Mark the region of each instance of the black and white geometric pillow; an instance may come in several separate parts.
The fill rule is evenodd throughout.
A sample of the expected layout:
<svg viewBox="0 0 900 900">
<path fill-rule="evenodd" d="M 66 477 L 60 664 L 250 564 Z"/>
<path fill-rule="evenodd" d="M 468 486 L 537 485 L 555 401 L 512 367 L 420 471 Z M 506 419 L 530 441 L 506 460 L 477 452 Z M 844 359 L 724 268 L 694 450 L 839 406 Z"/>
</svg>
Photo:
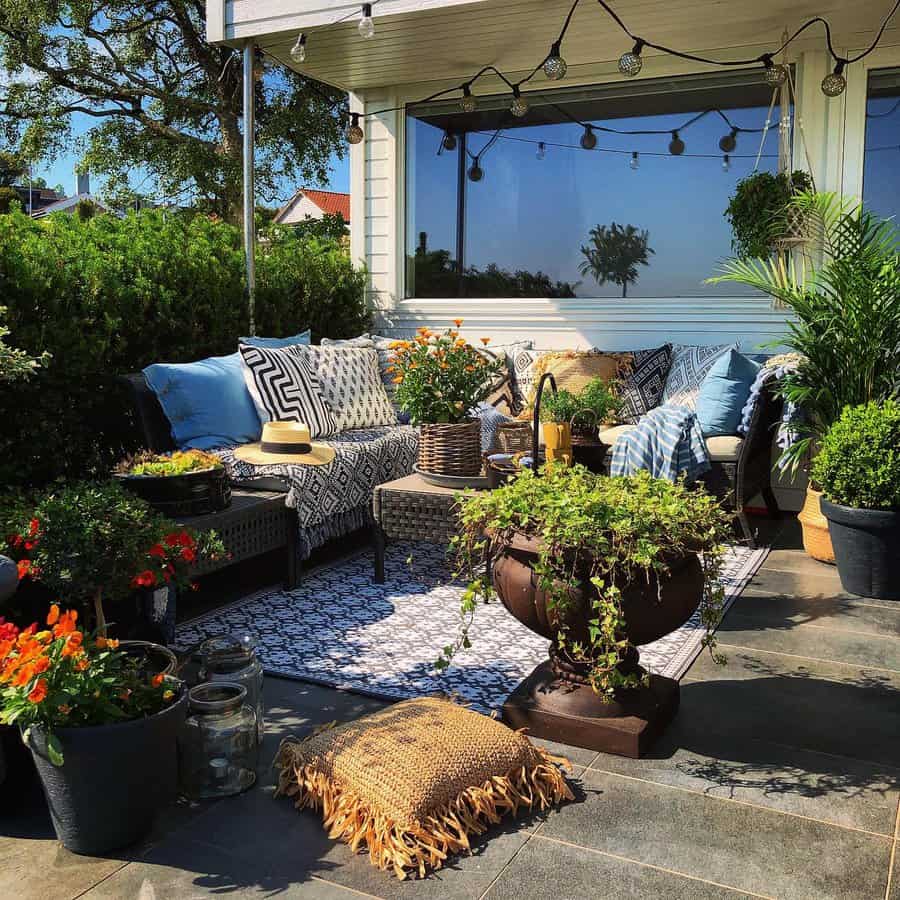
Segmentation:
<svg viewBox="0 0 900 900">
<path fill-rule="evenodd" d="M 378 362 L 378 354 L 373 347 L 333 346 L 306 346 L 299 348 L 314 371 L 321 385 L 322 394 L 332 410 L 339 431 L 397 424 L 397 415 L 384 388 Z"/>
<path fill-rule="evenodd" d="M 633 355 L 634 359 L 632 371 L 620 380 L 619 394 L 622 404 L 619 417 L 623 423 L 636 424 L 644 414 L 660 405 L 672 359 L 672 345 L 668 343 L 656 348 L 634 351 Z"/>
<path fill-rule="evenodd" d="M 313 438 L 328 436 L 337 433 L 338 427 L 322 393 L 321 386 L 315 372 L 300 352 L 302 348 L 296 345 L 278 349 L 260 348 L 240 344 L 239 349 L 241 356 L 244 379 L 261 421 L 293 421 L 307 424 Z"/>
<path fill-rule="evenodd" d="M 535 365 L 540 356 L 548 351 L 542 350 L 535 350 L 528 347 L 516 347 L 511 354 L 511 383 L 514 406 L 514 410 L 516 414 L 524 410 L 535 386 L 536 378 L 536 372 Z"/>
<path fill-rule="evenodd" d="M 738 350 L 738 345 L 735 343 L 709 346 L 683 345 L 673 345 L 671 365 L 667 376 L 661 404 L 685 406 L 691 409 L 695 409 L 700 386 L 710 369 L 718 358 L 732 349 Z"/>
</svg>

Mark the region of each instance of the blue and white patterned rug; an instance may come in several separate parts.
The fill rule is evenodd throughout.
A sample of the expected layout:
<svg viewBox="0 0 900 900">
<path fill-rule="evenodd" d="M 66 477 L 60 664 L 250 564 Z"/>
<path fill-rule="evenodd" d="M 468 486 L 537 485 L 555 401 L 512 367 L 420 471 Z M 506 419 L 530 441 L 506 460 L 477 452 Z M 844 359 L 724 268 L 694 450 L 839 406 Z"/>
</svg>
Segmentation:
<svg viewBox="0 0 900 900">
<path fill-rule="evenodd" d="M 497 601 L 479 607 L 470 634 L 473 647 L 458 654 L 450 668 L 440 675 L 433 666 L 442 649 L 457 634 L 462 586 L 450 583 L 450 571 L 442 545 L 397 543 L 388 547 L 385 584 L 374 584 L 372 552 L 365 552 L 309 572 L 297 590 L 269 589 L 179 625 L 175 645 L 183 651 L 211 635 L 226 633 L 253 633 L 259 638 L 258 651 L 267 674 L 295 678 L 387 699 L 402 699 L 440 692 L 457 697 L 484 711 L 500 709 L 507 696 L 547 655 L 548 642 L 524 627 Z M 686 625 L 661 640 L 641 648 L 641 663 L 653 672 L 679 679 L 700 652 L 704 631 L 696 614 Z M 727 552 L 722 576 L 728 608 L 761 565 L 768 551 L 734 546 Z"/>
</svg>

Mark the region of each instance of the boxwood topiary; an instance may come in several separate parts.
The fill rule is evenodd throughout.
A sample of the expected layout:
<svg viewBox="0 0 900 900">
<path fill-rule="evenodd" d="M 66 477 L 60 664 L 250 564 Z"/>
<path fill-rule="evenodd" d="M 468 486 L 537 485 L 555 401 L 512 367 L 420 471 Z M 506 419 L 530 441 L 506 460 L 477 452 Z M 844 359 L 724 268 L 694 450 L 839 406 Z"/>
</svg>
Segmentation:
<svg viewBox="0 0 900 900">
<path fill-rule="evenodd" d="M 812 468 L 812 477 L 830 501 L 839 505 L 863 509 L 900 509 L 900 406 L 892 399 L 879 404 L 875 403 L 846 407 L 842 415 L 826 434 Z"/>
</svg>

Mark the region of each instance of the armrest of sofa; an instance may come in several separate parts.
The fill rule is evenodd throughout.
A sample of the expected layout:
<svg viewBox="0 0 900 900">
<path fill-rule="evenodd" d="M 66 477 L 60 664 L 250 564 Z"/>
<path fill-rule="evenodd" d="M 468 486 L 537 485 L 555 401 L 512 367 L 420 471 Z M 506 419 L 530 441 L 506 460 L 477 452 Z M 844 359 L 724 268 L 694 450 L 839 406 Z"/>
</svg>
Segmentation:
<svg viewBox="0 0 900 900">
<path fill-rule="evenodd" d="M 142 373 L 132 373 L 120 377 L 128 392 L 132 405 L 140 442 L 143 447 L 157 453 L 170 452 L 177 449 L 171 431 L 171 424 L 163 411 L 155 394 L 146 381 Z"/>
</svg>

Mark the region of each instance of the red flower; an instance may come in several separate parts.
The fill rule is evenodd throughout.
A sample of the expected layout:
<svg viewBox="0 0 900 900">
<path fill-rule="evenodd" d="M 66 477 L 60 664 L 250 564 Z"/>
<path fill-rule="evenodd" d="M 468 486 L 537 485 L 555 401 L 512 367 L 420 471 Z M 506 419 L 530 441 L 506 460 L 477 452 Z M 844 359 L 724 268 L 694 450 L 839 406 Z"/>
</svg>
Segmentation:
<svg viewBox="0 0 900 900">
<path fill-rule="evenodd" d="M 19 633 L 19 629 L 14 623 L 6 621 L 4 617 L 0 616 L 0 641 L 14 641 Z"/>
<path fill-rule="evenodd" d="M 164 677 L 164 673 L 158 673 L 151 678 L 151 685 L 153 688 L 157 688 L 163 683 Z"/>
<path fill-rule="evenodd" d="M 151 587 L 156 585 L 156 575 L 150 570 L 145 570 L 132 578 L 132 587 Z"/>
<path fill-rule="evenodd" d="M 33 517 L 30 521 L 29 530 L 29 534 L 33 539 L 38 533 L 40 526 L 39 520 Z"/>
<path fill-rule="evenodd" d="M 33 573 L 32 565 L 31 561 L 27 559 L 23 559 L 17 563 L 18 579 L 22 580 Z"/>
<path fill-rule="evenodd" d="M 193 563 L 196 559 L 196 553 L 193 548 L 189 546 L 185 546 L 181 551 L 181 555 L 182 559 L 189 563 Z"/>
<path fill-rule="evenodd" d="M 42 702 L 46 698 L 48 690 L 48 685 L 46 679 L 40 679 L 32 690 L 28 695 L 28 699 L 33 703 L 37 704 Z"/>
<path fill-rule="evenodd" d="M 174 532 L 165 536 L 164 539 L 165 544 L 170 547 L 176 547 L 180 545 L 181 539 L 180 534 Z"/>
<path fill-rule="evenodd" d="M 151 557 L 166 558 L 167 552 L 165 548 L 161 544 L 157 543 L 158 544 L 153 545 L 148 552 Z"/>
</svg>

